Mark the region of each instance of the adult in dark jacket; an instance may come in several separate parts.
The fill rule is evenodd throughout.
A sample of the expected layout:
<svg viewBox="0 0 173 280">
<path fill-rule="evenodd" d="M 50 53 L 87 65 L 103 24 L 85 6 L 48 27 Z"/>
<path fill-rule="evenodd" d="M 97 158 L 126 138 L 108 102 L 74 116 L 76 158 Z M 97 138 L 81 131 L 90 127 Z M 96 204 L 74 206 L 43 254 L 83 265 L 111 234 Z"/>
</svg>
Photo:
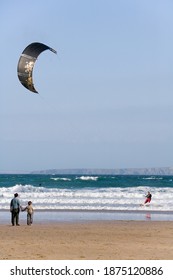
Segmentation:
<svg viewBox="0 0 173 280">
<path fill-rule="evenodd" d="M 21 207 L 20 202 L 18 198 L 18 193 L 16 193 L 15 192 L 14 197 L 11 201 L 10 204 L 11 220 L 12 225 L 13 227 L 16 223 L 16 226 L 20 226 L 19 221 L 19 217 L 20 209 Z"/>
</svg>

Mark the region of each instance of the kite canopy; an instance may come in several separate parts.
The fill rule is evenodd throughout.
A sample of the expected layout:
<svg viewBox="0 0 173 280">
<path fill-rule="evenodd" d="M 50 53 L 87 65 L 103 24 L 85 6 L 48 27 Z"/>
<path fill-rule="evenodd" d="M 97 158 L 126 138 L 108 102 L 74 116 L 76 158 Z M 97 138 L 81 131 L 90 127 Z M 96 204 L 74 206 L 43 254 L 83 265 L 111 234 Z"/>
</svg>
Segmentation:
<svg viewBox="0 0 173 280">
<path fill-rule="evenodd" d="M 33 73 L 33 68 L 36 60 L 39 55 L 39 54 L 48 49 L 56 54 L 57 52 L 53 49 L 41 43 L 36 42 L 27 46 L 22 53 L 19 60 L 17 69 L 18 75 L 19 81 L 20 79 L 21 84 L 29 90 L 35 93 L 38 93 L 34 87 L 32 75 Z"/>
</svg>

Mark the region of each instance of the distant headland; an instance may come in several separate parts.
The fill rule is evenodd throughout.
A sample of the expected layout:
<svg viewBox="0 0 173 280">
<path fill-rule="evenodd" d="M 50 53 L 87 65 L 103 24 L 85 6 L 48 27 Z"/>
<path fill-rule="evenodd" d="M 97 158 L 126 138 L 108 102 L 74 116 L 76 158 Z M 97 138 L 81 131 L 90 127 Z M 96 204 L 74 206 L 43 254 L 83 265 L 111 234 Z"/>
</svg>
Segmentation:
<svg viewBox="0 0 173 280">
<path fill-rule="evenodd" d="M 4 171 L 0 170 L 0 174 L 40 174 L 47 175 L 51 174 L 60 175 L 66 174 L 67 175 L 150 175 L 148 176 L 156 175 L 169 176 L 173 176 L 173 167 L 155 167 L 151 168 L 117 168 L 113 169 L 99 168 L 81 168 L 55 169 L 51 169 L 27 171 L 16 170 Z"/>
<path fill-rule="evenodd" d="M 36 171 L 30 172 L 30 174 L 57 174 L 61 175 L 65 174 L 72 175 L 76 174 L 81 175 L 173 175 L 173 167 L 165 167 L 161 168 L 134 168 L 106 169 L 87 169 L 83 168 L 69 169 L 51 169 Z"/>
</svg>

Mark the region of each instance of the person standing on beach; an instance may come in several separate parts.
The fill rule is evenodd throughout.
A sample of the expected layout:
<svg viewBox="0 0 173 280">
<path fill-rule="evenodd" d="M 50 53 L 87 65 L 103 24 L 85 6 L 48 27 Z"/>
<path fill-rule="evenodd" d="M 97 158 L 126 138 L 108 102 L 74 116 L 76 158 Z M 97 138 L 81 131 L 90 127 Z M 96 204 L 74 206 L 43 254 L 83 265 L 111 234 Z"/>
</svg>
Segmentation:
<svg viewBox="0 0 173 280">
<path fill-rule="evenodd" d="M 27 225 L 31 225 L 33 222 L 33 214 L 34 210 L 32 204 L 32 202 L 30 201 L 28 201 L 28 205 L 23 209 L 21 210 L 23 211 L 27 210 Z"/>
<path fill-rule="evenodd" d="M 148 194 L 146 195 L 146 199 L 144 203 L 144 204 L 152 202 L 151 201 L 152 196 L 150 192 L 148 190 Z"/>
<path fill-rule="evenodd" d="M 18 198 L 18 193 L 16 193 L 15 192 L 14 197 L 11 201 L 10 204 L 11 220 L 12 225 L 13 227 L 16 223 L 16 226 L 20 226 L 19 221 L 19 215 L 20 209 L 21 207 L 20 202 Z"/>
</svg>

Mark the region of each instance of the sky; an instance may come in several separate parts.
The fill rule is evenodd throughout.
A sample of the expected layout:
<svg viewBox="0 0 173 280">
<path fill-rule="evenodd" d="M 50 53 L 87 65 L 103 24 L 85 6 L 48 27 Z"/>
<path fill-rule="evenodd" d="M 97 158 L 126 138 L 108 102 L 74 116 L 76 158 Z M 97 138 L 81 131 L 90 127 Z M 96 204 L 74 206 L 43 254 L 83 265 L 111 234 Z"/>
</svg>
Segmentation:
<svg viewBox="0 0 173 280">
<path fill-rule="evenodd" d="M 173 26 L 173 1 L 169 0 L 53 0 L 46 1 L 38 0 L 23 1 L 18 0 L 0 0 L 0 30 L 1 42 L 0 47 L 1 61 L 0 106 L 0 171 L 31 171 L 58 168 L 140 168 L 163 167 L 173 166 Z M 40 94 L 34 94 L 22 86 L 17 77 L 17 63 L 22 52 L 31 42 L 41 42 L 57 50 L 57 55 L 47 50 L 39 56 L 34 68 L 33 78 L 35 87 Z"/>
</svg>

